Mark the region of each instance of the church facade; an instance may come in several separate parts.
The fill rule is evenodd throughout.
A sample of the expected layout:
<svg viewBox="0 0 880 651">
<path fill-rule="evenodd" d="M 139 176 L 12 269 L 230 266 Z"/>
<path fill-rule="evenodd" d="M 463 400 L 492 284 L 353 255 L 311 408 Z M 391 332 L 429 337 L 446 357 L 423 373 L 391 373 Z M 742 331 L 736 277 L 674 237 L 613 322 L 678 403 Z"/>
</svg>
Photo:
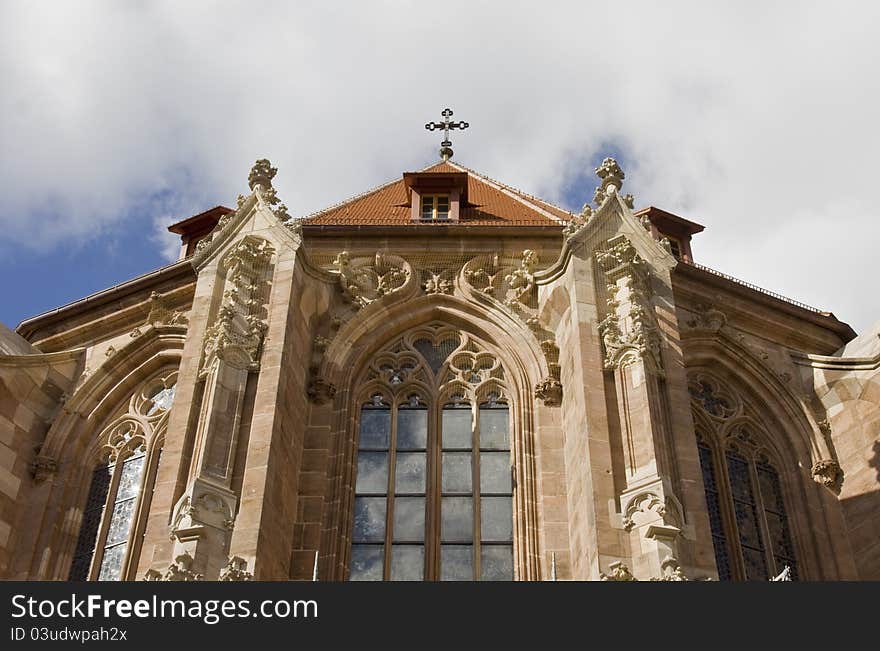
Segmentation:
<svg viewBox="0 0 880 651">
<path fill-rule="evenodd" d="M 218 206 L 170 227 L 182 240 L 178 262 L 0 331 L 0 578 L 26 580 L 664 580 L 880 579 L 880 335 L 859 335 L 832 315 L 740 281 L 695 263 L 692 242 L 703 226 L 655 207 L 635 210 L 632 197 L 622 193 L 624 173 L 612 158 L 601 163 L 594 202 L 577 215 L 446 160 L 306 218 L 292 219 L 272 186 L 276 169 L 258 160 L 235 210 Z"/>
</svg>

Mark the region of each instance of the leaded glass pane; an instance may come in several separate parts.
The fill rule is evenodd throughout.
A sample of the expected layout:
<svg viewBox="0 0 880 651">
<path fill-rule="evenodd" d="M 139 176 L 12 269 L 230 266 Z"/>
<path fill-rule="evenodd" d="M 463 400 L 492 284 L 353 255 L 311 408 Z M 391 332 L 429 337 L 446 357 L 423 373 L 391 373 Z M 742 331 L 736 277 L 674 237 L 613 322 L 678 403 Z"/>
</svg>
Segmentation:
<svg viewBox="0 0 880 651">
<path fill-rule="evenodd" d="M 711 531 L 717 569 L 720 580 L 730 580 L 732 576 L 726 540 L 721 512 L 720 502 L 715 475 L 715 466 L 712 456 L 712 452 L 709 447 L 701 443 L 698 448 Z"/>
<path fill-rule="evenodd" d="M 95 469 L 93 473 L 73 560 L 68 578 L 72 581 L 83 581 L 87 580 L 96 543 L 101 519 L 105 506 L 110 483 L 111 473 L 109 466 L 104 465 Z"/>
<path fill-rule="evenodd" d="M 480 552 L 481 560 L 481 580 L 488 581 L 512 581 L 514 578 L 513 559 L 513 550 L 512 545 L 483 545 Z"/>
<path fill-rule="evenodd" d="M 492 493 L 499 494 L 508 494 L 512 492 L 512 479 L 509 452 L 481 452 L 480 457 L 480 490 L 482 494 Z"/>
<path fill-rule="evenodd" d="M 422 452 L 417 453 L 398 453 L 396 459 L 395 493 L 425 493 L 426 471 L 426 454 Z"/>
<path fill-rule="evenodd" d="M 394 542 L 420 542 L 424 541 L 425 525 L 425 497 L 396 497 L 394 501 L 393 528 L 392 534 Z"/>
<path fill-rule="evenodd" d="M 759 550 L 745 547 L 742 548 L 747 580 L 757 580 L 764 581 L 769 578 L 766 566 L 766 562 L 763 550 Z"/>
<path fill-rule="evenodd" d="M 130 499 L 116 503 L 114 506 L 107 535 L 106 545 L 111 545 L 127 541 L 129 530 L 132 522 L 134 510 L 136 505 L 136 499 Z"/>
<path fill-rule="evenodd" d="M 414 348 L 423 356 L 434 373 L 438 372 L 447 358 L 458 346 L 460 342 L 457 336 L 452 336 L 440 342 L 439 346 L 435 346 L 431 340 L 427 339 L 418 339 L 413 344 Z"/>
<path fill-rule="evenodd" d="M 769 528 L 768 535 L 770 539 L 776 566 L 776 572 L 780 572 L 787 565 L 791 570 L 793 579 L 797 577 L 797 566 L 794 555 L 794 550 L 786 516 L 779 477 L 775 469 L 767 463 L 757 464 L 757 472 L 762 500 L 765 510 L 765 517 Z"/>
<path fill-rule="evenodd" d="M 396 446 L 398 450 L 421 450 L 426 448 L 427 442 L 427 409 L 400 409 L 398 412 L 398 418 L 397 441 Z"/>
<path fill-rule="evenodd" d="M 127 544 L 120 544 L 105 549 L 98 578 L 101 581 L 115 581 L 120 580 L 122 565 L 127 547 Z"/>
<path fill-rule="evenodd" d="M 734 505 L 734 511 L 747 578 L 751 580 L 758 579 L 764 580 L 768 578 L 764 549 L 764 545 L 758 523 L 758 515 L 752 483 L 749 471 L 749 463 L 736 453 L 728 452 L 727 457 L 728 474 Z"/>
<path fill-rule="evenodd" d="M 386 510 L 386 498 L 364 497 L 356 497 L 355 502 L 354 524 L 352 538 L 353 542 L 384 542 L 385 532 Z"/>
<path fill-rule="evenodd" d="M 473 444 L 472 439 L 472 420 L 470 407 L 466 405 L 465 406 L 456 408 L 448 407 L 443 409 L 442 418 L 442 445 L 444 449 L 471 449 Z"/>
<path fill-rule="evenodd" d="M 379 494 L 387 494 L 388 482 L 388 452 L 359 451 L 358 456 L 358 463 L 356 485 L 356 492 L 360 494 L 366 493 Z"/>
<path fill-rule="evenodd" d="M 442 491 L 445 493 L 470 493 L 472 490 L 472 477 L 471 452 L 444 452 L 442 455 Z"/>
<path fill-rule="evenodd" d="M 120 480 L 116 497 L 117 501 L 127 499 L 136 496 L 140 489 L 140 483 L 145 459 L 144 455 L 126 460 L 123 464 L 120 475 Z"/>
<path fill-rule="evenodd" d="M 449 497 L 443 496 L 441 503 L 441 540 L 445 542 L 470 542 L 473 538 L 473 505 L 471 497 Z"/>
<path fill-rule="evenodd" d="M 420 545 L 392 545 L 391 572 L 390 580 L 401 581 L 421 581 L 424 577 L 424 546 Z"/>
<path fill-rule="evenodd" d="M 441 545 L 441 580 L 446 581 L 470 581 L 474 579 L 473 566 L 473 549 L 472 545 Z"/>
<path fill-rule="evenodd" d="M 500 542 L 507 542 L 512 541 L 512 497 L 482 497 L 480 503 L 481 519 L 481 537 L 483 541 Z"/>
<path fill-rule="evenodd" d="M 354 581 L 378 581 L 383 579 L 384 545 L 364 545 L 352 544 L 349 580 Z"/>
<path fill-rule="evenodd" d="M 376 408 L 364 407 L 361 411 L 359 442 L 360 449 L 387 450 L 389 445 L 391 411 L 386 408 Z"/>
<path fill-rule="evenodd" d="M 150 416 L 160 411 L 167 411 L 171 406 L 175 393 L 176 385 L 169 388 L 163 388 L 150 398 L 152 402 L 150 409 L 147 411 L 147 415 Z"/>
<path fill-rule="evenodd" d="M 509 438 L 509 413 L 507 408 L 480 408 L 480 448 L 487 449 L 508 450 L 510 445 Z"/>
</svg>

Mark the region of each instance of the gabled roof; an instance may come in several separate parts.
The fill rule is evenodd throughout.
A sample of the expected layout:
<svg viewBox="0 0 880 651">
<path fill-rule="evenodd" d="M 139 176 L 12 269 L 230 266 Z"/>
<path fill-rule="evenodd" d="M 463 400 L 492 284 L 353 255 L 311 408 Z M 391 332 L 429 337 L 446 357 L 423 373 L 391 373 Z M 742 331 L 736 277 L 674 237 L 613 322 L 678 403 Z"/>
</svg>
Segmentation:
<svg viewBox="0 0 880 651">
<path fill-rule="evenodd" d="M 467 203 L 461 210 L 458 226 L 560 226 L 572 218 L 572 213 L 481 175 L 469 169 L 445 160 L 422 170 L 420 174 L 444 174 L 467 173 Z M 421 224 L 412 222 L 405 178 L 401 178 L 339 204 L 304 218 L 303 225 L 365 226 L 391 226 L 436 227 L 437 223 Z"/>
</svg>

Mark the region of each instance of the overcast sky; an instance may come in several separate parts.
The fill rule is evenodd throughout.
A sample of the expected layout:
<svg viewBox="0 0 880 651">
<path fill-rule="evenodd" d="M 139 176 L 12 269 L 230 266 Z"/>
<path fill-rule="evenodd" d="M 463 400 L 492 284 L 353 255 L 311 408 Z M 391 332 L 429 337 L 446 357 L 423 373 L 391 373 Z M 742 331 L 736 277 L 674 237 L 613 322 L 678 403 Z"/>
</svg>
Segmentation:
<svg viewBox="0 0 880 651">
<path fill-rule="evenodd" d="M 542 2 L 179 2 L 4 2 L 0 8 L 0 320 L 12 326 L 22 319 L 165 264 L 177 252 L 173 241 L 162 234 L 168 224 L 218 204 L 233 205 L 255 158 L 268 157 L 280 169 L 274 185 L 293 215 L 304 215 L 434 161 L 439 138 L 422 127 L 448 105 L 472 127 L 454 138 L 455 161 L 574 210 L 593 195 L 595 162 L 609 152 L 619 155 L 638 206 L 656 205 L 708 226 L 693 242 L 696 261 L 834 313 L 861 332 L 880 318 L 876 265 L 880 232 L 876 176 L 880 173 L 880 3 Z"/>
</svg>

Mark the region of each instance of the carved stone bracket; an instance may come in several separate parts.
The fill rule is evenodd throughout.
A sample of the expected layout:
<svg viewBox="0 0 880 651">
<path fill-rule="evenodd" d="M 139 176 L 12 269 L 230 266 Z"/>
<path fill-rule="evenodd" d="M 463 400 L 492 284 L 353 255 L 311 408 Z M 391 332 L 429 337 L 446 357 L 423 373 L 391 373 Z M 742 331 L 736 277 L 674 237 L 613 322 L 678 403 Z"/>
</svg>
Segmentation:
<svg viewBox="0 0 880 651">
<path fill-rule="evenodd" d="M 842 486 L 844 474 L 837 461 L 830 459 L 818 460 L 811 468 L 811 475 L 816 482 L 821 484 L 833 491 L 839 492 Z"/>
<path fill-rule="evenodd" d="M 307 389 L 307 395 L 310 401 L 315 404 L 323 404 L 331 400 L 335 395 L 337 390 L 334 384 L 330 383 L 319 377 L 313 377 L 309 382 Z"/>
<path fill-rule="evenodd" d="M 562 402 L 562 398 L 563 388 L 561 383 L 556 377 L 547 377 L 535 385 L 535 398 L 543 401 L 546 406 L 560 406 Z"/>
<path fill-rule="evenodd" d="M 35 483 L 39 484 L 51 477 L 57 472 L 58 467 L 58 463 L 54 458 L 43 455 L 37 455 L 34 459 L 31 465 L 31 472 Z"/>
<path fill-rule="evenodd" d="M 664 500 L 656 493 L 652 491 L 644 491 L 636 494 L 629 498 L 623 512 L 623 528 L 627 531 L 631 531 L 634 527 L 655 522 L 661 523 L 668 526 L 681 527 L 682 522 L 677 504 L 668 498 Z"/>
<path fill-rule="evenodd" d="M 253 581 L 253 574 L 247 571 L 247 561 L 239 556 L 233 556 L 221 572 L 219 579 L 221 581 Z"/>
</svg>

